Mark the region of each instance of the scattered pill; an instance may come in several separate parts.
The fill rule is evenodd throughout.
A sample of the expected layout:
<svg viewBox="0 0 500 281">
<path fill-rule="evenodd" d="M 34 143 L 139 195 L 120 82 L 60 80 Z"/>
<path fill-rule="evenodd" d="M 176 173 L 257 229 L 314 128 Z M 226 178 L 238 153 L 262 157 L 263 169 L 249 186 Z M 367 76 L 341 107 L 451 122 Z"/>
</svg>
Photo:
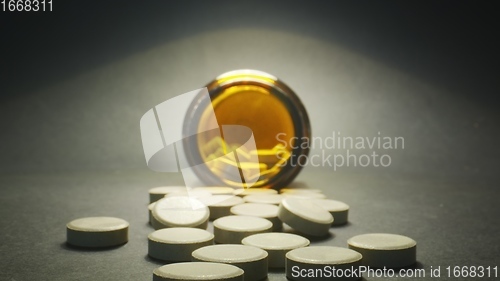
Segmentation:
<svg viewBox="0 0 500 281">
<path fill-rule="evenodd" d="M 278 216 L 280 220 L 299 232 L 309 235 L 316 236 L 323 236 L 328 234 L 333 221 L 332 215 L 327 211 L 319 207 L 308 199 L 292 198 L 284 198 L 279 206 Z"/>
<path fill-rule="evenodd" d="M 344 273 L 353 268 L 358 269 L 361 263 L 362 255 L 354 250 L 339 247 L 327 246 L 311 246 L 292 250 L 286 253 L 286 277 L 291 280 L 301 281 L 318 280 L 360 280 L 362 275 L 346 277 L 345 275 L 341 277 L 339 275 Z M 316 272 L 324 272 L 324 267 L 333 268 L 337 274 L 335 278 L 325 275 L 321 276 Z M 298 269 L 308 274 L 296 274 L 296 269 Z M 312 279 L 310 273 L 313 273 Z"/>
<path fill-rule="evenodd" d="M 177 263 L 165 265 L 154 270 L 153 275 L 153 281 L 163 281 L 167 280 L 169 281 L 180 280 L 184 281 L 199 280 L 212 280 L 235 281 L 243 281 L 244 274 L 243 270 L 238 267 L 229 264 L 205 262 L 185 262 L 181 263 Z"/>
<path fill-rule="evenodd" d="M 293 234 L 285 233 L 262 233 L 253 235 L 247 237 L 242 240 L 242 244 L 245 245 L 257 247 L 267 251 L 268 255 L 268 264 L 269 268 L 285 268 L 285 255 L 288 251 L 299 248 L 308 246 L 311 242 L 309 240 L 301 236 Z"/>
<path fill-rule="evenodd" d="M 268 204 L 279 205 L 284 197 L 283 195 L 277 194 L 256 194 L 252 195 L 248 195 L 242 198 L 246 201 L 244 202 L 253 203 L 259 203 Z"/>
<path fill-rule="evenodd" d="M 349 205 L 348 205 L 343 202 L 335 200 L 327 199 L 318 199 L 312 201 L 320 207 L 323 208 L 332 214 L 334 220 L 332 225 L 336 226 L 337 225 L 342 225 L 347 223 L 348 221 L 348 217 Z"/>
<path fill-rule="evenodd" d="M 252 203 L 246 203 L 240 204 L 235 206 L 230 209 L 231 214 L 235 215 L 246 216 L 251 216 L 263 218 L 269 220 L 273 224 L 272 231 L 278 231 L 282 230 L 283 226 L 282 222 L 278 217 L 278 206 L 270 204 Z"/>
<path fill-rule="evenodd" d="M 197 199 L 183 196 L 177 196 L 173 197 L 167 197 L 157 201 L 153 209 L 152 214 L 154 218 L 152 226 L 156 229 L 171 227 L 193 227 L 205 229 L 206 230 L 209 216 L 209 211 L 207 207 Z"/>
<path fill-rule="evenodd" d="M 181 186 L 163 186 L 159 187 L 151 188 L 149 191 L 150 203 L 152 203 L 161 199 L 167 194 L 173 192 L 181 191 L 185 191 L 187 187 Z"/>
<path fill-rule="evenodd" d="M 365 234 L 352 237 L 347 241 L 349 248 L 355 250 L 363 255 L 362 265 L 378 268 L 388 267 L 389 268 L 396 268 L 408 266 L 416 263 L 416 244 L 415 240 L 405 236 L 393 234 L 377 233 Z"/>
<path fill-rule="evenodd" d="M 194 191 L 200 191 L 198 190 L 207 191 L 209 192 L 213 195 L 229 195 L 233 194 L 234 190 L 234 188 L 228 187 L 198 187 L 191 189 Z"/>
<path fill-rule="evenodd" d="M 123 244 L 128 241 L 128 233 L 129 223 L 123 219 L 111 217 L 89 217 L 73 220 L 67 224 L 67 243 L 74 246 L 94 248 L 115 246 Z"/>
<path fill-rule="evenodd" d="M 323 192 L 319 189 L 303 188 L 282 188 L 281 190 L 280 188 L 280 193 L 288 193 L 286 192 L 293 193 L 321 193 Z"/>
<path fill-rule="evenodd" d="M 285 198 L 290 197 L 294 198 L 311 199 L 323 199 L 327 197 L 325 195 L 321 193 L 309 192 L 284 192 L 286 193 L 281 193 Z"/>
<path fill-rule="evenodd" d="M 191 261 L 191 253 L 196 249 L 213 244 L 214 235 L 206 230 L 194 228 L 175 227 L 177 228 L 168 228 L 155 231 L 148 235 L 148 255 L 157 259 L 172 262 Z"/>
<path fill-rule="evenodd" d="M 236 195 L 243 197 L 248 195 L 259 194 L 277 194 L 277 191 L 273 189 L 259 188 L 249 188 L 245 189 L 238 189 L 234 190 L 233 194 Z"/>
<path fill-rule="evenodd" d="M 199 201 L 209 207 L 210 213 L 210 220 L 214 220 L 222 217 L 231 215 L 230 209 L 234 206 L 244 203 L 244 200 L 240 197 L 232 195 L 214 195 L 209 197 L 199 198 Z"/>
<path fill-rule="evenodd" d="M 246 237 L 254 234 L 266 232 L 270 232 L 272 228 L 272 224 L 269 220 L 257 217 L 247 216 L 236 216 L 228 216 L 217 219 L 213 222 L 215 239 L 215 243 L 226 244 L 240 244 L 242 239 Z"/>
<path fill-rule="evenodd" d="M 193 251 L 192 255 L 193 261 L 217 262 L 234 265 L 240 268 L 244 271 L 244 281 L 253 281 L 265 279 L 267 277 L 268 269 L 268 252 L 256 247 L 243 245 L 213 245 L 211 246 L 206 246 Z"/>
<path fill-rule="evenodd" d="M 184 190 L 182 191 L 175 191 L 167 194 L 163 197 L 168 197 L 185 196 L 193 198 L 200 198 L 212 196 L 212 193 L 208 192 L 210 191 L 202 190 Z"/>
</svg>

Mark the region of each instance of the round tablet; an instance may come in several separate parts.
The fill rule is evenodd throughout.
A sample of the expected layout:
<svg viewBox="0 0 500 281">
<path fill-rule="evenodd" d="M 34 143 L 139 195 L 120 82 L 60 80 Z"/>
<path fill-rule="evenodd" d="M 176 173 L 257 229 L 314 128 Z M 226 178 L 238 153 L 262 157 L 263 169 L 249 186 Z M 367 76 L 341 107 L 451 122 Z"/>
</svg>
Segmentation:
<svg viewBox="0 0 500 281">
<path fill-rule="evenodd" d="M 347 241 L 350 248 L 357 251 L 363 255 L 363 265 L 379 268 L 385 267 L 392 268 L 396 268 L 408 266 L 416 263 L 416 244 L 415 240 L 405 236 L 393 234 L 377 233 L 365 234 L 352 237 Z"/>
<path fill-rule="evenodd" d="M 287 192 L 280 194 L 286 197 L 284 198 L 290 197 L 294 198 L 311 199 L 323 199 L 327 197 L 325 195 L 321 193 L 309 192 Z"/>
<path fill-rule="evenodd" d="M 242 244 L 245 245 L 252 246 L 260 248 L 264 250 L 268 253 L 268 264 L 269 268 L 285 268 L 285 255 L 288 251 L 299 248 L 308 246 L 311 242 L 309 240 L 301 236 L 293 234 L 285 233 L 262 233 L 253 235 L 247 237 L 242 240 Z"/>
<path fill-rule="evenodd" d="M 233 194 L 236 195 L 243 197 L 248 195 L 261 194 L 275 194 L 279 193 L 277 191 L 273 189 L 259 188 L 248 188 L 246 189 L 238 189 L 234 190 Z"/>
<path fill-rule="evenodd" d="M 152 211 L 156 202 L 152 202 L 154 203 L 150 203 L 148 206 L 148 207 L 149 222 L 152 226 L 152 220 L 154 219 L 152 215 Z"/>
<path fill-rule="evenodd" d="M 333 216 L 334 220 L 332 225 L 342 225 L 347 223 L 348 221 L 348 217 L 349 205 L 346 204 L 340 201 L 328 199 L 318 199 L 313 201 L 316 204 L 320 207 L 328 211 Z"/>
<path fill-rule="evenodd" d="M 167 197 L 157 201 L 153 209 L 152 214 L 154 218 L 152 226 L 156 229 L 171 227 L 193 227 L 206 229 L 209 216 L 209 211 L 207 207 L 197 199 L 188 197 L 177 196 L 173 197 Z"/>
<path fill-rule="evenodd" d="M 213 195 L 229 195 L 233 194 L 234 190 L 233 188 L 229 187 L 197 187 L 192 189 L 195 191 L 201 190 L 210 192 Z"/>
<path fill-rule="evenodd" d="M 299 281 L 306 280 L 359 280 L 362 276 L 357 272 L 352 272 L 354 276 L 345 277 L 345 274 L 352 269 L 357 269 L 361 264 L 362 255 L 354 250 L 339 247 L 327 246 L 311 246 L 292 250 L 286 253 L 286 277 L 291 280 L 295 280 Z M 325 274 L 321 276 L 316 273 L 320 272 L 325 273 L 324 269 L 328 267 L 330 275 L 331 274 L 335 273 L 335 279 Z M 312 278 L 307 274 L 312 272 L 315 278 Z M 304 273 L 306 274 L 300 274 L 300 272 Z"/>
<path fill-rule="evenodd" d="M 129 223 L 123 219 L 111 217 L 88 217 L 74 220 L 70 222 L 66 225 L 67 229 L 67 243 L 74 246 L 94 248 L 105 247 L 109 247 L 123 244 L 128 241 L 128 233 Z"/>
<path fill-rule="evenodd" d="M 170 281 L 179 280 L 185 281 L 204 280 L 212 280 L 235 281 L 243 281 L 244 274 L 243 270 L 235 266 L 227 264 L 206 262 L 186 262 L 182 263 L 177 263 L 165 265 L 154 270 L 153 275 L 153 281 L 162 281 L 166 280 Z"/>
<path fill-rule="evenodd" d="M 296 230 L 305 234 L 315 236 L 323 236 L 328 234 L 332 223 L 333 223 L 333 217 L 329 212 L 319 207 L 308 199 L 292 198 L 284 198 L 279 206 L 278 216 L 280 220 Z"/>
<path fill-rule="evenodd" d="M 213 245 L 200 248 L 192 252 L 193 261 L 215 262 L 229 264 L 236 266 L 244 270 L 244 281 L 250 281 L 261 280 L 267 277 L 268 269 L 268 253 L 260 248 L 243 245 Z"/>
<path fill-rule="evenodd" d="M 172 262 L 191 261 L 191 253 L 198 248 L 214 244 L 213 243 L 214 235 L 211 233 L 205 230 L 194 228 L 188 228 L 179 227 L 175 228 L 167 228 L 158 230 L 148 235 L 148 255 L 157 259 Z"/>
<path fill-rule="evenodd" d="M 240 197 L 232 195 L 214 195 L 209 197 L 199 198 L 199 201 L 209 207 L 210 213 L 210 220 L 214 220 L 222 217 L 231 215 L 230 209 L 234 206 L 244 203 L 244 200 Z"/>
<path fill-rule="evenodd" d="M 181 186 L 163 186 L 159 187 L 151 188 L 149 191 L 150 203 L 154 202 L 161 199 L 167 194 L 172 192 L 181 191 L 185 191 L 187 187 Z"/>
<path fill-rule="evenodd" d="M 251 216 L 263 218 L 269 220 L 273 224 L 272 231 L 278 231 L 282 230 L 283 226 L 282 222 L 278 217 L 278 206 L 269 204 L 251 203 L 240 204 L 235 206 L 230 209 L 231 214 L 235 215 L 246 216 Z"/>
<path fill-rule="evenodd" d="M 164 197 L 172 197 L 181 196 L 195 198 L 197 199 L 200 198 L 212 196 L 212 193 L 208 192 L 210 191 L 202 190 L 185 190 L 181 191 L 177 191 L 166 194 Z"/>
<path fill-rule="evenodd" d="M 281 190 L 280 188 L 280 193 L 284 193 L 288 192 L 293 193 L 321 193 L 323 192 L 319 189 L 305 188 L 282 188 Z"/>
<path fill-rule="evenodd" d="M 245 202 L 252 203 L 259 203 L 268 204 L 279 205 L 284 197 L 283 195 L 277 194 L 256 194 L 252 195 L 248 195 L 244 197 L 243 198 Z"/>
<path fill-rule="evenodd" d="M 215 220 L 213 223 L 214 228 L 215 242 L 222 244 L 240 244 L 242 239 L 248 236 L 259 233 L 270 232 L 272 228 L 272 224 L 269 220 L 257 217 L 247 216 L 227 216 Z"/>
</svg>

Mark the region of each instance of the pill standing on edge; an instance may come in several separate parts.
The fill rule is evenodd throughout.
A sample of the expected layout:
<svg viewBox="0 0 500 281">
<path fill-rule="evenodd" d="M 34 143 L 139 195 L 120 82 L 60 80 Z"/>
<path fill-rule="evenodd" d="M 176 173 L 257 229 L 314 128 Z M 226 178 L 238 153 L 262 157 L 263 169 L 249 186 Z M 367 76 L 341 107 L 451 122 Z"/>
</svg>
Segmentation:
<svg viewBox="0 0 500 281">
<path fill-rule="evenodd" d="M 278 216 L 282 222 L 287 224 L 294 229 L 304 234 L 314 236 L 324 236 L 328 234 L 332 223 L 334 222 L 332 215 L 327 211 L 319 207 L 308 199 L 294 198 L 284 198 L 279 206 Z"/>
<path fill-rule="evenodd" d="M 215 239 L 215 243 L 226 244 L 240 244 L 242 239 L 248 236 L 259 233 L 270 232 L 272 228 L 272 223 L 268 220 L 263 218 L 248 216 L 239 216 L 231 215 L 233 216 L 228 216 L 217 219 L 213 223 Z"/>
<path fill-rule="evenodd" d="M 67 231 L 67 243 L 74 246 L 94 248 L 117 246 L 126 243 L 128 240 L 128 235 L 129 223 L 123 219 L 111 217 L 89 217 L 73 220 L 66 225 Z"/>
<path fill-rule="evenodd" d="M 395 234 L 375 233 L 354 236 L 347 241 L 349 248 L 355 250 L 363 255 L 362 265 L 378 268 L 386 267 L 389 268 L 398 268 L 412 265 L 416 263 L 416 241 L 408 237 Z"/>
<path fill-rule="evenodd" d="M 273 224 L 272 231 L 275 232 L 282 230 L 283 224 L 278 217 L 278 206 L 270 204 L 250 203 L 240 204 L 235 206 L 230 209 L 231 214 L 235 215 L 246 216 L 251 216 L 263 218 L 269 220 Z"/>
<path fill-rule="evenodd" d="M 252 195 L 248 195 L 244 197 L 243 198 L 245 202 L 250 203 L 259 203 L 268 204 L 279 205 L 284 197 L 283 195 L 277 194 L 256 194 Z"/>
<path fill-rule="evenodd" d="M 209 211 L 207 207 L 197 199 L 183 196 L 177 196 L 173 197 L 167 197 L 157 201 L 153 209 L 152 213 L 154 220 L 152 220 L 153 226 L 156 229 L 171 227 L 194 227 L 204 229 L 208 228 L 207 227 L 209 215 Z"/>
<path fill-rule="evenodd" d="M 291 280 L 298 281 L 321 280 L 358 280 L 362 277 L 359 271 L 355 271 L 351 269 L 357 269 L 361 264 L 362 255 L 354 250 L 339 247 L 327 246 L 311 246 L 292 250 L 286 253 L 286 277 Z M 320 272 L 325 273 L 325 268 L 329 268 L 331 270 L 335 270 L 335 278 L 326 274 L 321 275 L 317 273 Z M 298 269 L 309 274 L 296 274 L 297 270 Z M 349 277 L 346 277 L 348 271 L 350 271 Z M 308 275 L 312 272 L 314 276 Z M 330 270 L 329 273 L 333 274 Z"/>
<path fill-rule="evenodd" d="M 150 204 L 151 203 L 155 202 L 161 199 L 167 194 L 173 192 L 181 191 L 185 191 L 187 187 L 183 186 L 162 186 L 158 187 L 154 187 L 149 190 Z"/>
<path fill-rule="evenodd" d="M 349 205 L 348 205 L 343 202 L 335 200 L 327 199 L 316 199 L 312 201 L 316 204 L 331 213 L 334 218 L 333 225 L 335 225 L 333 226 L 347 224 L 348 220 Z"/>
<path fill-rule="evenodd" d="M 244 200 L 240 197 L 233 195 L 212 195 L 214 196 L 199 198 L 198 200 L 204 204 L 209 207 L 210 213 L 210 220 L 214 220 L 222 217 L 231 215 L 230 209 L 234 206 L 244 203 Z"/>
<path fill-rule="evenodd" d="M 244 271 L 244 281 L 254 281 L 261 280 L 267 277 L 268 269 L 268 252 L 256 247 L 243 245 L 213 245 L 211 246 L 206 246 L 193 251 L 192 256 L 193 261 L 217 262 L 234 265 L 240 268 Z"/>
<path fill-rule="evenodd" d="M 154 270 L 153 275 L 153 281 L 173 281 L 180 280 L 184 281 L 199 280 L 211 280 L 234 281 L 243 281 L 244 271 L 238 267 L 229 264 L 205 262 L 184 262 L 182 263 L 176 263 L 165 265 Z"/>
<path fill-rule="evenodd" d="M 242 244 L 245 245 L 257 247 L 262 249 L 268 252 L 268 264 L 269 268 L 285 268 L 285 255 L 288 251 L 299 248 L 308 246 L 311 242 L 309 240 L 301 236 L 293 234 L 285 233 L 262 233 L 253 235 L 247 237 L 242 240 Z"/>
<path fill-rule="evenodd" d="M 172 262 L 191 261 L 191 253 L 196 249 L 213 244 L 214 235 L 206 230 L 194 228 L 175 227 L 177 228 L 171 228 L 161 229 L 151 233 L 148 236 L 148 255 L 156 259 Z"/>
</svg>

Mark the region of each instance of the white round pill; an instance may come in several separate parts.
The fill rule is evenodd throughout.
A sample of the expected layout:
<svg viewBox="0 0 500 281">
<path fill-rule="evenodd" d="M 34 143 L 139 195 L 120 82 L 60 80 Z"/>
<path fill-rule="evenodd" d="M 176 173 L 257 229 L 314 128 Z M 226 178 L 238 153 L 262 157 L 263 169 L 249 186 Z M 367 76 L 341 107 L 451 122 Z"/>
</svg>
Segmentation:
<svg viewBox="0 0 500 281">
<path fill-rule="evenodd" d="M 294 198 L 311 199 L 323 199 L 327 197 L 325 195 L 321 193 L 309 192 L 298 192 L 300 193 L 294 192 L 286 192 L 284 193 L 280 193 L 286 198 L 290 197 Z"/>
<path fill-rule="evenodd" d="M 234 190 L 234 188 L 228 187 L 198 187 L 191 189 L 194 191 L 200 191 L 198 190 L 207 191 L 209 192 L 213 195 L 229 195 L 233 194 Z"/>
<path fill-rule="evenodd" d="M 212 196 L 212 193 L 208 192 L 210 191 L 202 190 L 184 190 L 182 191 L 177 191 L 166 194 L 164 197 L 171 197 L 182 196 L 194 198 L 198 199 L 199 198 L 207 197 Z"/>
<path fill-rule="evenodd" d="M 209 211 L 207 207 L 197 199 L 188 197 L 178 196 L 173 197 L 167 197 L 157 201 L 153 209 L 152 214 L 154 218 L 152 226 L 156 229 L 171 227 L 193 227 L 205 229 L 206 230 L 209 216 Z"/>
<path fill-rule="evenodd" d="M 177 263 L 165 265 L 154 270 L 153 275 L 153 281 L 173 281 L 180 280 L 184 281 L 207 280 L 239 281 L 243 281 L 244 271 L 236 266 L 221 263 L 201 262 L 185 262 L 183 263 Z"/>
<path fill-rule="evenodd" d="M 152 202 L 154 203 L 150 203 L 148 206 L 148 209 L 149 223 L 150 224 L 152 225 L 152 220 L 154 219 L 152 215 L 152 211 L 156 202 Z"/>
<path fill-rule="evenodd" d="M 226 244 L 240 244 L 242 239 L 248 236 L 259 233 L 270 232 L 272 228 L 272 224 L 269 220 L 257 217 L 247 216 L 228 216 L 217 219 L 213 222 L 215 239 L 215 243 Z"/>
<path fill-rule="evenodd" d="M 275 194 L 279 193 L 277 191 L 273 189 L 259 188 L 247 188 L 245 189 L 238 189 L 234 190 L 233 194 L 236 195 L 243 197 L 248 195 L 261 194 Z"/>
<path fill-rule="evenodd" d="M 187 187 L 181 186 L 161 186 L 159 187 L 151 188 L 149 191 L 150 203 L 157 201 L 161 199 L 167 194 L 172 192 L 185 191 Z"/>
<path fill-rule="evenodd" d="M 123 244 L 128 241 L 128 233 L 129 223 L 123 219 L 111 217 L 89 217 L 73 220 L 66 225 L 67 231 L 67 243 L 74 246 L 94 248 L 115 246 Z"/>
<path fill-rule="evenodd" d="M 321 193 L 323 192 L 319 189 L 305 188 L 282 188 L 281 190 L 280 188 L 280 193 L 287 193 L 285 192 L 294 193 Z"/>
<path fill-rule="evenodd" d="M 175 227 L 177 228 L 167 228 L 158 230 L 148 235 L 148 255 L 157 259 L 172 262 L 191 261 L 191 253 L 196 249 L 213 244 L 214 235 L 206 230 L 194 228 Z"/>
<path fill-rule="evenodd" d="M 389 268 L 397 268 L 412 265 L 416 262 L 416 241 L 408 237 L 394 234 L 378 233 L 371 234 L 365 234 L 352 237 L 348 241 L 349 248 L 357 251 L 363 255 L 362 265 L 378 268 L 388 267 Z"/>
<path fill-rule="evenodd" d="M 303 281 L 312 279 L 317 280 L 358 280 L 362 277 L 357 270 L 355 273 L 352 269 L 358 269 L 361 263 L 362 255 L 354 250 L 339 247 L 327 246 L 311 246 L 296 249 L 289 251 L 286 255 L 286 277 L 291 280 Z M 335 278 L 326 274 L 320 275 L 316 273 L 321 272 L 325 273 L 325 268 L 328 268 L 330 274 L 335 273 Z M 307 274 L 296 274 L 297 270 L 297 269 Z M 311 278 L 310 272 L 316 278 Z M 349 277 L 345 277 L 349 271 L 350 272 Z"/>
<path fill-rule="evenodd" d="M 259 203 L 268 204 L 279 205 L 284 197 L 283 195 L 277 194 L 256 194 L 252 195 L 248 195 L 242 198 L 248 203 Z"/>
<path fill-rule="evenodd" d="M 333 223 L 333 217 L 329 212 L 319 207 L 310 200 L 309 199 L 291 198 L 284 198 L 279 206 L 278 216 L 280 220 L 299 232 L 309 235 L 316 236 L 323 236 L 328 234 L 332 223 Z"/>
<path fill-rule="evenodd" d="M 333 225 L 342 225 L 347 223 L 348 221 L 348 217 L 349 205 L 348 205 L 343 202 L 335 200 L 327 199 L 317 199 L 312 201 L 315 203 L 315 204 L 331 213 L 334 219 L 332 226 Z"/>
<path fill-rule="evenodd" d="M 268 269 L 268 253 L 260 248 L 243 245 L 213 245 L 200 248 L 192 252 L 193 261 L 217 262 L 234 265 L 244 270 L 244 281 L 252 281 L 261 280 L 267 277 Z"/>
<path fill-rule="evenodd" d="M 244 200 L 240 197 L 233 195 L 214 195 L 209 197 L 199 198 L 199 201 L 209 207 L 210 213 L 210 220 L 214 220 L 222 217 L 231 215 L 230 209 L 234 206 L 244 203 Z"/>
<path fill-rule="evenodd" d="M 251 203 L 240 204 L 235 206 L 230 209 L 231 214 L 235 215 L 246 216 L 251 216 L 263 218 L 269 220 L 273 224 L 272 231 L 276 232 L 282 230 L 283 226 L 282 222 L 278 217 L 278 206 L 269 204 Z"/>
<path fill-rule="evenodd" d="M 308 246 L 311 242 L 309 240 L 301 236 L 293 234 L 285 233 L 262 233 L 253 235 L 247 237 L 242 240 L 242 244 L 245 245 L 257 247 L 267 251 L 268 255 L 268 264 L 269 268 L 285 268 L 285 255 L 288 251 L 299 248 Z"/>
</svg>

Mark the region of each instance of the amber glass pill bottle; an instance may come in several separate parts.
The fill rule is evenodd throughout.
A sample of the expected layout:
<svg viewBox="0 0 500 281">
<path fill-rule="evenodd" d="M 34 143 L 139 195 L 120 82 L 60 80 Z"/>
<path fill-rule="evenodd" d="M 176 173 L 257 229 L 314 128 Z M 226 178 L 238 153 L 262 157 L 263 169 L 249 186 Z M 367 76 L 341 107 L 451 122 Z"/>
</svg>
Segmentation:
<svg viewBox="0 0 500 281">
<path fill-rule="evenodd" d="M 245 163 L 245 159 L 238 159 L 240 163 L 231 163 L 226 160 L 213 163 L 215 159 L 230 152 L 241 145 L 237 140 L 225 138 L 223 133 L 216 132 L 197 134 L 196 138 L 186 138 L 184 148 L 188 161 L 195 167 L 194 171 L 202 181 L 208 185 L 222 185 L 237 188 L 262 187 L 278 189 L 287 185 L 293 181 L 307 161 L 311 131 L 308 115 L 302 103 L 295 93 L 286 85 L 274 76 L 260 71 L 250 70 L 237 70 L 225 73 L 219 76 L 207 85 L 210 100 L 204 95 L 199 95 L 193 102 L 187 112 L 184 123 L 184 128 L 201 128 L 210 127 L 209 123 L 214 121 L 207 112 L 215 113 L 216 120 L 219 126 L 230 125 L 240 125 L 249 128 L 253 134 L 255 142 L 255 149 L 249 150 L 241 150 L 241 155 L 258 156 L 258 163 Z M 237 167 L 243 180 L 227 177 L 224 171 L 225 165 Z M 250 186 L 245 183 L 245 178 L 241 172 L 246 169 L 259 169 Z M 211 161 L 211 165 L 199 165 Z"/>
</svg>

